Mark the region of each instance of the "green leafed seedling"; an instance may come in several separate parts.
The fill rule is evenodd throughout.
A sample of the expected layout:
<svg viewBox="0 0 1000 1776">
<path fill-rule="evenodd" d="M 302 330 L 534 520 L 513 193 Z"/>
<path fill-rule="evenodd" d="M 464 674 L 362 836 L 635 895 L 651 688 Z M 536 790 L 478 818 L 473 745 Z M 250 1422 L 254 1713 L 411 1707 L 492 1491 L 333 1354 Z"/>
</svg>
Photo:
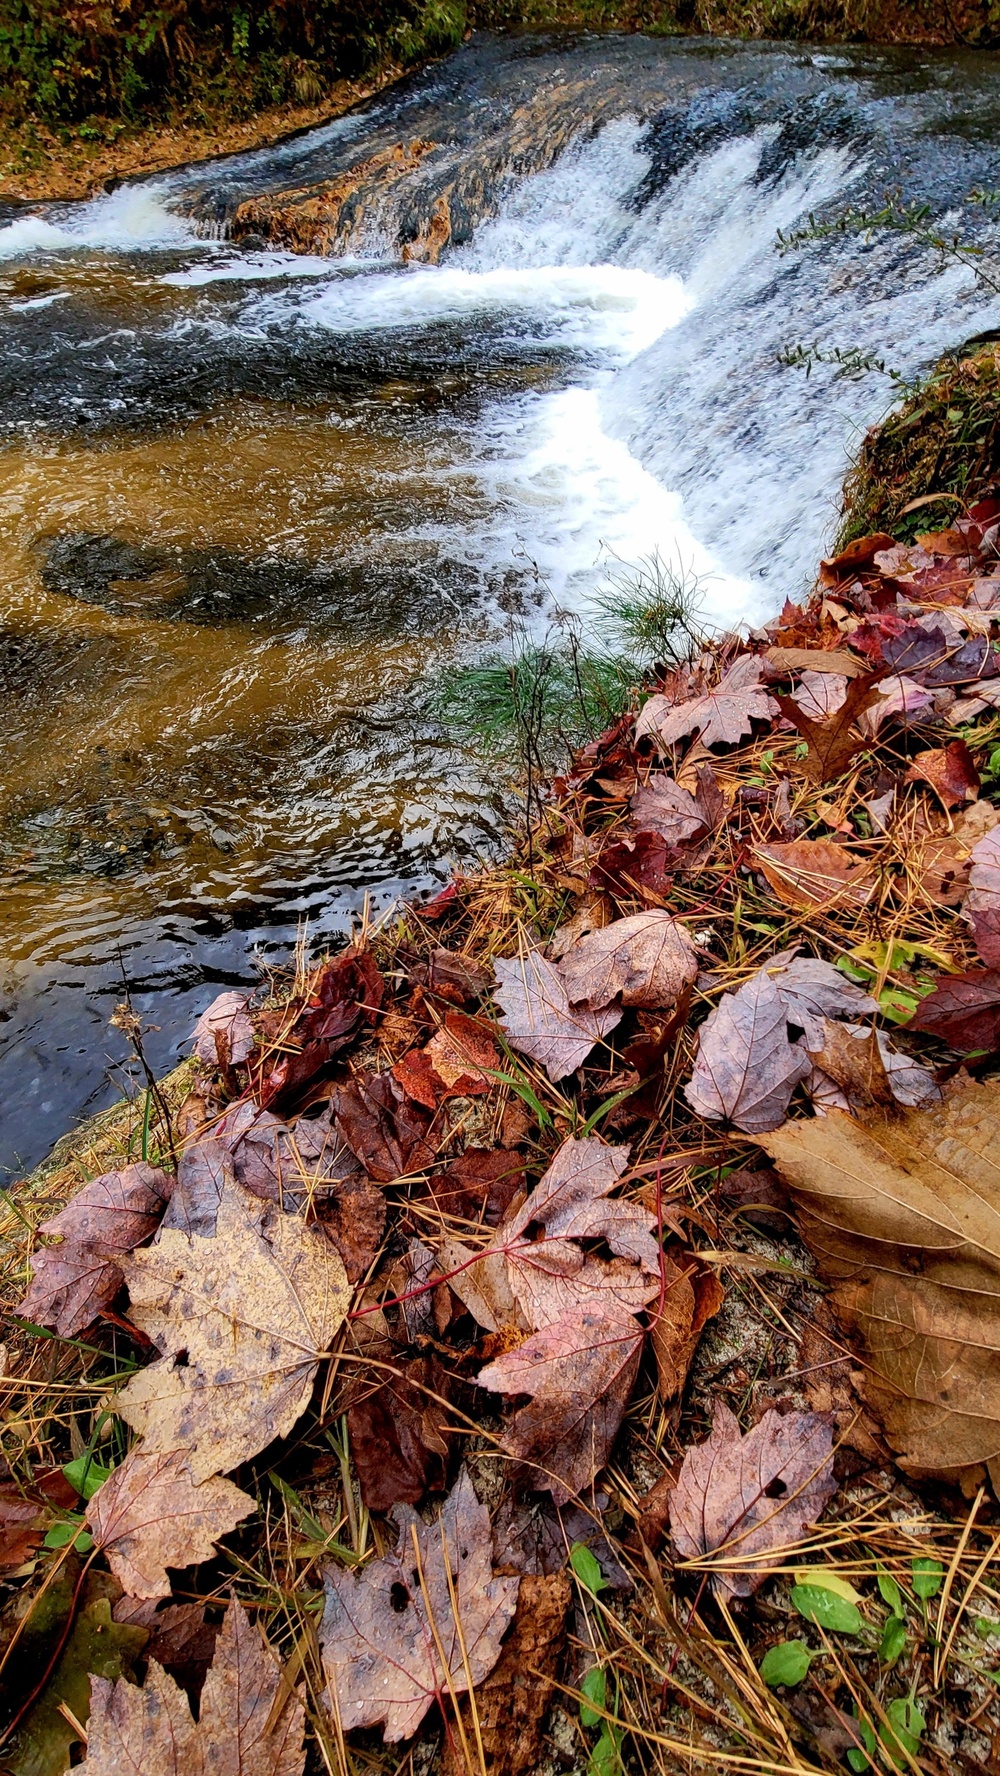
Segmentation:
<svg viewBox="0 0 1000 1776">
<path fill-rule="evenodd" d="M 584 1543 L 577 1542 L 572 1545 L 570 1552 L 570 1565 L 575 1575 L 585 1589 L 595 1596 L 599 1595 L 602 1590 L 608 1587 L 597 1559 L 592 1552 Z"/>
<path fill-rule="evenodd" d="M 588 1699 L 580 1704 L 580 1720 L 583 1727 L 592 1728 L 600 1724 L 607 1706 L 606 1693 L 606 1675 L 603 1667 L 595 1666 L 585 1673 L 580 1686 L 582 1694 Z"/>
<path fill-rule="evenodd" d="M 791 1592 L 792 1603 L 804 1618 L 832 1632 L 854 1634 L 862 1632 L 863 1620 L 855 1604 L 824 1587 L 812 1585 L 796 1585 Z"/>
<path fill-rule="evenodd" d="M 779 1643 L 768 1650 L 760 1665 L 760 1673 L 765 1683 L 772 1687 L 781 1685 L 793 1687 L 801 1682 L 808 1672 L 813 1656 L 805 1643 L 797 1639 Z"/>
<path fill-rule="evenodd" d="M 916 1557 L 912 1563 L 912 1583 L 915 1594 L 924 1601 L 928 1600 L 936 1596 L 941 1586 L 943 1575 L 943 1567 L 939 1561 L 931 1557 Z"/>
</svg>

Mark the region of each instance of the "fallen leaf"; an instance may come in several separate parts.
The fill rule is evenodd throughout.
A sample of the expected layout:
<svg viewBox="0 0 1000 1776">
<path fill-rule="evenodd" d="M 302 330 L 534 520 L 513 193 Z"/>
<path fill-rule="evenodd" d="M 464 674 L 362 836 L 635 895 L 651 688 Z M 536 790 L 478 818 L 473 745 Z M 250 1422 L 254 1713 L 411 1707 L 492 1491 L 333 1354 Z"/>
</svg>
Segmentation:
<svg viewBox="0 0 1000 1776">
<path fill-rule="evenodd" d="M 718 1402 L 709 1439 L 686 1452 L 676 1487 L 670 1492 L 669 1509 L 673 1541 L 681 1559 L 712 1570 L 714 1587 L 721 1597 L 753 1595 L 769 1572 L 788 1563 L 788 1555 L 818 1518 L 838 1487 L 833 1475 L 833 1440 L 829 1416 L 795 1411 L 783 1415 L 769 1409 L 745 1436 L 741 1434 L 737 1418 L 724 1403 Z M 794 1126 L 828 1128 L 827 1122 Z"/>
<path fill-rule="evenodd" d="M 867 861 L 855 859 L 845 848 L 833 841 L 796 839 L 792 841 L 758 845 L 753 849 L 753 855 L 767 881 L 780 900 L 798 910 L 825 909 L 865 906 L 875 891 L 875 878 Z"/>
<path fill-rule="evenodd" d="M 933 991 L 922 1000 L 906 1028 L 935 1036 L 960 1053 L 979 1051 L 994 1052 L 1000 1045 L 1000 969 L 975 968 L 956 975 L 939 976 Z"/>
<path fill-rule="evenodd" d="M 673 703 L 669 697 L 654 694 L 643 706 L 635 726 L 635 741 L 651 736 L 664 750 L 697 728 L 702 745 L 736 744 L 751 732 L 753 720 L 770 721 L 778 712 L 777 706 L 760 681 L 764 662 L 747 655 L 728 670 L 713 691 L 680 704 Z"/>
<path fill-rule="evenodd" d="M 892 716 L 901 717 L 905 723 L 932 719 L 934 704 L 933 693 L 909 677 L 897 676 L 882 679 L 876 689 L 876 695 L 870 706 L 859 714 L 859 726 L 867 741 L 875 739 L 884 723 Z"/>
<path fill-rule="evenodd" d="M 843 1017 L 856 1018 L 877 1012 L 877 1002 L 860 988 L 852 983 L 833 965 L 819 958 L 790 956 L 774 958 L 764 966 L 784 1005 L 789 1023 L 801 1029 L 805 1035 L 807 1048 L 817 1050 L 824 1044 L 824 1019 Z"/>
<path fill-rule="evenodd" d="M 651 895 L 661 897 L 672 882 L 674 872 L 686 859 L 684 848 L 671 845 L 658 831 L 640 830 L 623 839 L 603 846 L 587 877 L 588 886 L 594 890 L 614 895 L 619 899 L 647 899 Z"/>
<path fill-rule="evenodd" d="M 798 688 L 792 695 L 792 699 L 806 716 L 815 721 L 821 722 L 831 717 L 845 704 L 849 677 L 810 671 L 802 672 Z"/>
<path fill-rule="evenodd" d="M 569 1574 L 563 1571 L 549 1574 L 527 1574 L 521 1580 L 514 1622 L 493 1672 L 475 1687 L 476 1722 L 468 1703 L 460 1704 L 466 1744 L 482 1744 L 484 1768 L 492 1776 L 536 1776 L 543 1763 L 545 1724 L 555 1694 L 573 1588 Z M 441 1754 L 440 1776 L 467 1776 L 468 1767 L 461 1749 L 460 1735 L 453 1732 L 446 1735 Z"/>
<path fill-rule="evenodd" d="M 823 1046 L 817 1051 L 811 1051 L 816 1066 L 844 1092 L 852 1106 L 891 1105 L 894 1099 L 874 1029 L 867 1029 L 856 1035 L 845 1025 L 827 1021 L 825 1025 Z"/>
<path fill-rule="evenodd" d="M 579 940 L 564 955 L 559 968 L 571 1007 L 601 1010 L 618 998 L 624 1007 L 671 1007 L 698 973 L 698 956 L 686 929 L 664 910 L 650 909 L 615 922 Z"/>
<path fill-rule="evenodd" d="M 233 1157 L 226 1142 L 207 1134 L 203 1139 L 183 1150 L 179 1157 L 176 1182 L 161 1225 L 162 1230 L 177 1229 L 187 1234 L 197 1234 L 210 1238 L 214 1234 L 219 1206 L 224 1192 L 233 1177 Z"/>
<path fill-rule="evenodd" d="M 340 955 L 327 962 L 312 981 L 307 1001 L 259 1016 L 261 1045 L 252 1070 L 254 1096 L 260 1107 L 287 1109 L 304 1087 L 351 1041 L 362 1021 L 374 1022 L 383 1000 L 384 982 L 370 951 L 353 944 Z"/>
<path fill-rule="evenodd" d="M 1000 966 L 1000 826 L 986 832 L 974 845 L 969 855 L 970 868 L 969 889 L 962 907 L 963 914 L 972 925 L 976 947 L 984 962 L 991 966 Z"/>
<path fill-rule="evenodd" d="M 494 995 L 504 1012 L 501 1021 L 512 1047 L 543 1065 L 550 1079 L 556 1081 L 577 1069 L 597 1042 L 615 1027 L 622 1017 L 621 1007 L 607 1006 L 597 1011 L 572 1008 L 562 973 L 536 949 L 526 949 L 520 956 L 495 960 L 497 987 Z"/>
<path fill-rule="evenodd" d="M 505 1395 L 530 1395 L 530 1403 L 516 1411 L 503 1438 L 503 1447 L 515 1458 L 537 1470 L 532 1484 L 550 1490 L 557 1505 L 584 1491 L 608 1458 L 636 1380 L 644 1334 L 634 1318 L 611 1300 L 605 1306 L 596 1301 L 590 1309 L 577 1307 L 539 1329 L 517 1348 L 487 1365 L 475 1379 L 476 1385 Z"/>
<path fill-rule="evenodd" d="M 857 656 L 841 649 L 823 649 L 771 646 L 766 650 L 764 658 L 777 674 L 800 673 L 828 674 L 850 678 L 866 673 L 867 669 Z"/>
<path fill-rule="evenodd" d="M 342 1186 L 363 1176 L 362 1166 L 337 1129 L 329 1103 L 316 1115 L 303 1114 L 290 1123 L 249 1101 L 243 1101 L 216 1124 L 215 1137 L 230 1152 L 232 1172 L 238 1182 L 260 1199 L 278 1203 L 286 1210 L 297 1210 L 337 1192 Z"/>
<path fill-rule="evenodd" d="M 435 1358 L 419 1356 L 395 1363 L 394 1373 L 382 1379 L 380 1372 L 366 1394 L 348 1410 L 348 1432 L 363 1503 L 370 1511 L 387 1512 L 398 1503 L 418 1503 L 428 1491 L 443 1488 L 449 1447 L 446 1437 L 447 1414 L 442 1403 L 450 1391 L 449 1377 Z"/>
<path fill-rule="evenodd" d="M 108 1588 L 118 1589 L 109 1575 L 91 1572 L 84 1578 L 75 1615 L 67 1611 L 68 1639 L 52 1674 L 24 1721 L 4 1747 L 3 1766 L 10 1776 L 57 1776 L 70 1767 L 72 1749 L 83 1737 L 72 1723 L 75 1719 L 86 1731 L 93 1693 L 103 1680 L 130 1674 L 148 1636 L 143 1629 L 116 1623 L 112 1619 Z M 53 1644 L 43 1642 L 38 1667 L 29 1672 L 21 1694 L 28 1695 L 47 1664 Z M 8 1681 L 5 1693 L 14 1699 Z"/>
<path fill-rule="evenodd" d="M 863 1388 L 906 1470 L 953 1470 L 983 1462 L 996 1464 L 1000 1451 L 1000 1188 L 996 1158 L 1000 1124 L 1000 1087 L 969 1082 L 936 1106 L 863 1123 L 836 1113 L 820 1120 L 797 1121 L 761 1139 L 795 1197 L 800 1228 L 825 1280 L 834 1283 L 830 1301 L 865 1364 Z"/>
<path fill-rule="evenodd" d="M 930 833 L 921 838 L 917 836 L 907 855 L 908 875 L 922 897 L 934 905 L 953 907 L 959 906 L 968 888 L 970 870 L 967 845 L 955 835 Z"/>
<path fill-rule="evenodd" d="M 759 970 L 737 993 L 724 995 L 699 1030 L 699 1045 L 692 1078 L 685 1088 L 685 1098 L 697 1114 L 711 1121 L 729 1120 L 746 1133 L 758 1133 L 778 1126 L 784 1120 L 795 1085 L 809 1074 L 809 1059 L 788 1041 L 786 1006 L 766 970 Z"/>
<path fill-rule="evenodd" d="M 700 840 L 715 829 L 724 815 L 725 804 L 710 765 L 699 770 L 697 795 L 693 795 L 663 772 L 655 773 L 631 796 L 630 807 L 633 823 L 638 828 L 659 834 L 671 848 L 684 846 L 695 840 Z"/>
<path fill-rule="evenodd" d="M 486 1095 L 493 1089 L 496 1073 L 501 1064 L 501 1055 L 494 1039 L 484 1024 L 459 1010 L 447 1012 L 443 1025 L 422 1050 L 412 1051 L 394 1065 L 393 1074 L 410 1097 L 433 1111 L 448 1097 Z"/>
<path fill-rule="evenodd" d="M 113 1607 L 114 1621 L 145 1629 L 150 1635 L 142 1653 L 145 1658 L 154 1660 L 171 1674 L 193 1702 L 198 1702 L 207 1671 L 213 1660 L 220 1624 L 207 1620 L 204 1603 L 164 1604 L 162 1599 L 141 1599 L 124 1595 Z"/>
<path fill-rule="evenodd" d="M 218 995 L 198 1019 L 193 1032 L 194 1053 L 200 1060 L 223 1069 L 247 1062 L 254 1045 L 254 1029 L 248 1012 L 249 994 L 237 991 L 226 991 Z"/>
<path fill-rule="evenodd" d="M 265 1232 L 259 1216 L 233 1188 L 223 1197 L 213 1239 L 167 1229 L 154 1245 L 126 1260 L 132 1319 L 162 1351 L 163 1359 L 136 1373 L 117 1397 L 117 1410 L 144 1439 L 148 1454 L 186 1451 L 194 1482 L 231 1470 L 289 1431 L 308 1403 L 316 1370 L 350 1304 L 351 1291 L 341 1260 L 320 1230 L 305 1226 L 299 1217 L 277 1213 Z"/>
<path fill-rule="evenodd" d="M 914 757 L 907 772 L 907 781 L 926 782 L 932 787 L 946 809 L 951 809 L 964 802 L 976 800 L 980 785 L 980 778 L 967 745 L 963 739 L 956 739 L 943 748 L 925 750 Z"/>
<path fill-rule="evenodd" d="M 432 1121 L 427 1109 L 410 1100 L 393 1075 L 359 1071 L 348 1081 L 335 1087 L 331 1093 L 331 1104 L 338 1132 L 346 1145 L 371 1177 L 381 1183 L 390 1183 L 412 1172 L 422 1172 L 434 1165 L 437 1155 L 425 1137 Z"/>
<path fill-rule="evenodd" d="M 660 1301 L 650 1311 L 650 1338 L 657 1369 L 658 1389 L 661 1400 L 667 1403 L 682 1392 L 693 1356 L 702 1332 L 709 1319 L 719 1312 L 725 1300 L 725 1292 L 715 1272 L 698 1261 L 696 1254 L 678 1247 L 665 1250 L 662 1260 L 663 1276 Z"/>
<path fill-rule="evenodd" d="M 124 1283 L 121 1262 L 127 1254 L 156 1232 L 174 1184 L 164 1171 L 143 1162 L 91 1179 L 63 1210 L 40 1226 L 39 1233 L 61 1239 L 59 1247 L 40 1250 L 33 1255 L 33 1282 L 16 1311 L 37 1323 L 54 1329 L 61 1337 L 73 1337 L 90 1324 L 110 1304 Z"/>
<path fill-rule="evenodd" d="M 116 1577 L 126 1592 L 143 1600 L 169 1596 L 171 1586 L 166 1567 L 183 1568 L 212 1558 L 216 1542 L 233 1530 L 238 1522 L 257 1511 L 257 1502 L 228 1481 L 213 1477 L 195 1486 L 184 1453 L 148 1454 L 136 1447 L 96 1492 L 87 1507 L 87 1522 L 96 1545 L 103 1550 Z"/>
<path fill-rule="evenodd" d="M 123 1776 L 126 1771 L 142 1772 L 140 1776 L 265 1776 L 301 1776 L 304 1760 L 304 1711 L 293 1698 L 282 1708 L 278 1693 L 282 1681 L 281 1666 L 236 1599 L 232 1599 L 216 1644 L 215 1657 L 203 1686 L 197 1725 L 185 1694 L 160 1665 L 151 1662 L 143 1688 L 122 1680 L 114 1684 L 98 1678 L 93 1681 L 87 1756 L 80 1768 L 84 1776 Z"/>
<path fill-rule="evenodd" d="M 41 1500 L 30 1498 L 12 1482 L 0 1483 L 0 1570 L 16 1569 L 26 1563 L 36 1551 L 45 1534 L 47 1513 Z"/>
<path fill-rule="evenodd" d="M 467 1001 L 473 1001 L 489 990 L 491 983 L 490 971 L 471 958 L 440 946 L 432 950 L 429 959 L 427 984 L 430 991 L 437 992 L 444 988 L 454 989 Z"/>
<path fill-rule="evenodd" d="M 427 1526 L 406 1506 L 397 1506 L 393 1513 L 399 1532 L 397 1550 L 354 1571 L 329 1566 L 323 1571 L 326 1599 L 320 1635 L 324 1665 L 337 1716 L 344 1731 L 384 1723 L 384 1740 L 393 1744 L 413 1734 L 432 1704 L 444 1693 L 460 1694 L 484 1680 L 499 1659 L 502 1637 L 514 1617 L 520 1579 L 493 1575 L 493 1551 L 488 1509 L 480 1505 L 464 1468 L 437 1521 Z"/>
<path fill-rule="evenodd" d="M 524 1188 L 525 1161 L 519 1154 L 503 1148 L 493 1149 L 470 1147 L 450 1162 L 446 1170 L 429 1176 L 426 1181 L 426 1193 L 441 1214 L 452 1218 L 485 1223 L 489 1227 L 497 1226 L 509 1208 L 515 1195 Z"/>
<path fill-rule="evenodd" d="M 853 729 L 859 717 L 879 701 L 880 693 L 877 674 L 868 674 L 850 682 L 844 701 L 832 716 L 822 721 L 814 720 L 791 697 L 779 696 L 777 700 L 781 713 L 794 724 L 807 742 L 808 752 L 802 763 L 806 775 L 816 782 L 824 783 L 839 777 L 853 762 L 859 748 Z"/>
<path fill-rule="evenodd" d="M 894 548 L 894 539 L 886 533 L 874 533 L 853 541 L 832 558 L 824 559 L 820 565 L 820 578 L 824 585 L 835 586 L 846 578 L 852 578 L 861 571 L 871 567 L 879 553 Z"/>
</svg>

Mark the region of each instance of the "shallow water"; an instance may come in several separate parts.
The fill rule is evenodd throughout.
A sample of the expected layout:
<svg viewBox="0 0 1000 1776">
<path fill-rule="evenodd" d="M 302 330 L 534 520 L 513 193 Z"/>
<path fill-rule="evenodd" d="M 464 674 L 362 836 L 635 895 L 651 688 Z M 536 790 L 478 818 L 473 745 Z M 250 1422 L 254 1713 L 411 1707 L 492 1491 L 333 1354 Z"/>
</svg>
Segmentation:
<svg viewBox="0 0 1000 1776">
<path fill-rule="evenodd" d="M 156 1067 L 168 1065 L 212 992 L 286 953 L 304 919 L 315 939 L 344 927 L 369 894 L 377 907 L 496 847 L 504 809 L 470 752 L 433 719 L 428 689 L 518 622 L 541 630 L 568 610 L 583 622 L 611 564 L 659 554 L 700 577 L 707 614 L 721 622 L 755 621 L 802 592 L 833 526 L 848 452 L 892 396 L 886 379 L 784 369 L 778 353 L 799 342 L 875 351 L 906 376 L 1000 318 L 1000 305 L 963 267 L 944 267 L 897 238 L 842 239 L 779 254 L 776 231 L 895 186 L 948 214 L 975 184 L 999 184 L 1000 77 L 986 58 L 551 36 L 481 41 L 348 117 L 288 145 L 124 188 L 95 202 L 20 215 L 0 230 L 0 546 L 0 673 L 4 734 L 0 789 L 0 1169 L 32 1164 L 67 1126 L 117 1090 L 122 1050 L 107 1022 L 126 972 Z M 240 199 L 327 178 L 393 142 L 429 138 L 452 170 L 515 118 L 519 132 L 437 266 L 401 263 L 395 211 L 367 213 L 341 259 L 299 257 L 224 238 Z"/>
</svg>

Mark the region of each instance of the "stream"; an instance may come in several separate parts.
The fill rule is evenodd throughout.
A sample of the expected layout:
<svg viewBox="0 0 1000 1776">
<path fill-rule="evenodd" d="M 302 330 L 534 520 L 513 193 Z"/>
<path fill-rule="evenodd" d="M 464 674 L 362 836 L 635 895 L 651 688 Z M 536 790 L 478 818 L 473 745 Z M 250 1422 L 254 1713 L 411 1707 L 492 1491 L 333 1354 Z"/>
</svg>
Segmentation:
<svg viewBox="0 0 1000 1776">
<path fill-rule="evenodd" d="M 208 1000 L 286 960 L 302 929 L 316 945 L 346 929 L 368 899 L 374 911 L 498 852 L 506 811 L 496 774 L 434 716 L 433 689 L 517 628 L 540 634 L 573 618 L 586 631 L 609 575 L 653 557 L 698 583 L 706 617 L 718 624 L 759 623 L 806 590 L 835 525 L 849 455 L 894 397 L 887 377 L 789 368 L 779 354 L 798 343 L 877 354 L 908 378 L 969 337 L 1000 325 L 1000 302 L 968 269 L 891 234 L 846 234 L 780 251 L 776 233 L 897 190 L 965 230 L 972 187 L 1000 185 L 1000 66 L 989 56 L 566 35 L 483 37 L 345 117 L 280 146 L 132 183 L 87 203 L 0 209 L 0 711 L 0 1181 L 39 1161 L 57 1137 L 127 1084 L 125 1046 L 108 1022 L 126 976 L 156 1070 L 173 1065 Z M 351 179 L 369 169 L 324 250 L 291 252 L 267 219 L 286 194 Z"/>
</svg>

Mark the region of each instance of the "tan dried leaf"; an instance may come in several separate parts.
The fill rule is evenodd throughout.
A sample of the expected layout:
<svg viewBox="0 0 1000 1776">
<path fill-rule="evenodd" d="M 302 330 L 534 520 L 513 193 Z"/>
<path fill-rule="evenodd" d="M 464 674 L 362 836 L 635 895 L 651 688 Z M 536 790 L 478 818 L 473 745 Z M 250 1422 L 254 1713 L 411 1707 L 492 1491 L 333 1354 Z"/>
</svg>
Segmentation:
<svg viewBox="0 0 1000 1776">
<path fill-rule="evenodd" d="M 197 1725 L 193 1720 L 186 1695 L 160 1665 L 151 1661 L 143 1688 L 122 1679 L 115 1683 L 92 1677 L 87 1756 L 80 1768 L 81 1776 L 126 1776 L 126 1771 L 148 1776 L 301 1776 L 305 1753 L 303 1742 L 304 1710 L 292 1699 L 282 1707 L 278 1695 L 283 1676 L 277 1660 L 236 1599 L 230 1601 L 202 1693 Z"/>
<path fill-rule="evenodd" d="M 493 1576 L 493 1549 L 488 1509 L 480 1505 L 464 1468 L 437 1521 L 426 1526 L 408 1506 L 397 1506 L 392 1513 L 399 1527 L 398 1549 L 356 1571 L 330 1566 L 324 1572 L 326 1600 L 320 1636 L 324 1666 L 343 1730 L 383 1723 L 385 1741 L 392 1744 L 413 1734 L 433 1702 L 448 1693 L 462 1694 L 489 1674 L 500 1655 L 502 1638 L 515 1613 L 519 1579 Z"/>
<path fill-rule="evenodd" d="M 671 1007 L 699 970 L 696 950 L 685 928 L 664 910 L 650 909 L 620 920 L 581 939 L 564 954 L 560 969 L 572 1007 L 602 1008 L 619 997 L 623 1006 L 650 1008 Z"/>
<path fill-rule="evenodd" d="M 686 1452 L 677 1485 L 669 1495 L 670 1530 L 679 1556 L 713 1572 L 714 1587 L 721 1596 L 750 1596 L 774 1568 L 784 1564 L 808 1527 L 815 1523 L 838 1486 L 833 1474 L 833 1444 L 831 1422 L 827 1415 L 769 1410 L 744 1437 L 737 1419 L 725 1404 L 717 1403 L 710 1438 Z"/>
<path fill-rule="evenodd" d="M 650 1309 L 650 1338 L 657 1369 L 659 1396 L 666 1403 L 681 1393 L 701 1334 L 709 1319 L 719 1312 L 725 1300 L 725 1291 L 716 1273 L 699 1261 L 693 1252 L 677 1249 L 663 1252 L 662 1299 Z"/>
<path fill-rule="evenodd" d="M 798 910 L 825 909 L 864 906 L 875 892 L 875 878 L 866 860 L 857 860 L 842 846 L 833 841 L 796 839 L 786 843 L 778 842 L 756 846 L 753 853 L 767 881 L 780 900 Z"/>
<path fill-rule="evenodd" d="M 320 1229 L 306 1226 L 298 1216 L 276 1212 L 265 1229 L 261 1204 L 230 1186 L 220 1202 L 214 1238 L 165 1229 L 156 1243 L 126 1261 L 132 1318 L 164 1354 L 161 1360 L 135 1374 L 118 1397 L 117 1410 L 145 1439 L 147 1453 L 186 1452 L 195 1482 L 232 1469 L 290 1429 L 307 1405 L 317 1368 L 350 1305 L 351 1289 L 340 1257 Z"/>
<path fill-rule="evenodd" d="M 863 1124 L 841 1114 L 790 1123 L 761 1141 L 794 1194 L 801 1230 L 826 1280 L 835 1283 L 831 1303 L 866 1357 L 865 1390 L 905 1468 L 930 1471 L 997 1462 L 1000 1457 L 1000 1085 L 970 1083 L 930 1109 L 901 1111 L 888 1121 L 872 1115 Z"/>
<path fill-rule="evenodd" d="M 608 1006 L 596 1011 L 571 1006 L 562 973 L 536 949 L 528 949 L 516 957 L 495 960 L 496 982 L 495 996 L 503 1011 L 501 1022 L 513 1047 L 543 1065 L 550 1079 L 556 1081 L 574 1071 L 584 1061 L 596 1042 L 615 1028 L 623 1013 L 620 1007 Z"/>
<path fill-rule="evenodd" d="M 256 1501 L 225 1479 L 211 1478 L 195 1486 L 184 1453 L 148 1454 L 136 1447 L 93 1496 L 87 1510 L 88 1527 L 126 1593 L 144 1599 L 168 1596 L 172 1587 L 165 1568 L 182 1568 L 211 1558 L 216 1542 L 257 1509 Z"/>
</svg>

